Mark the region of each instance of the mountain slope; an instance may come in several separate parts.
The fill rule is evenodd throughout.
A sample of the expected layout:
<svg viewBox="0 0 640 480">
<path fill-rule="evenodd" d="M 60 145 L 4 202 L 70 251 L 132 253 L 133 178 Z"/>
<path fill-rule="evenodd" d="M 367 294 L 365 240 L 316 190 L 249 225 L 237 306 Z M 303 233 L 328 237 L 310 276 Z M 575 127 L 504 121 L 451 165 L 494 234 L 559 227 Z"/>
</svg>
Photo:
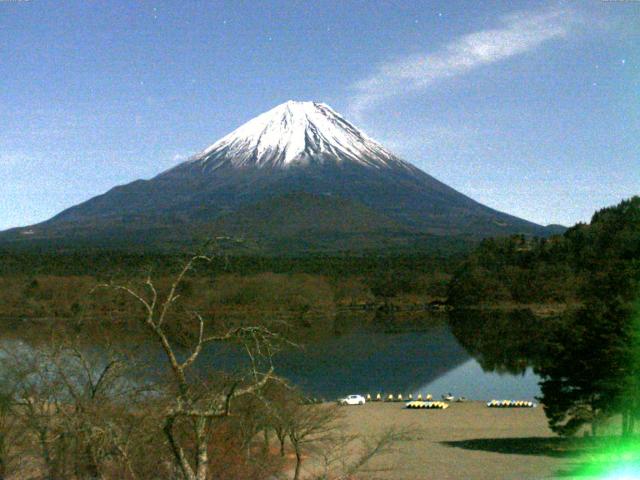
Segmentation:
<svg viewBox="0 0 640 480">
<path fill-rule="evenodd" d="M 342 237 L 355 233 L 380 238 L 386 235 L 394 242 L 401 238 L 429 235 L 477 238 L 515 233 L 546 235 L 545 228 L 484 206 L 439 181 L 388 151 L 324 104 L 308 102 L 287 102 L 251 120 L 187 161 L 148 180 L 140 180 L 118 187 L 62 212 L 46 222 L 26 228 L 5 232 L 0 238 L 6 240 L 63 238 L 102 242 L 134 240 L 141 243 L 186 242 L 204 232 L 221 235 L 242 235 L 256 240 L 308 238 L 314 232 L 322 237 L 331 237 L 332 232 Z"/>
</svg>

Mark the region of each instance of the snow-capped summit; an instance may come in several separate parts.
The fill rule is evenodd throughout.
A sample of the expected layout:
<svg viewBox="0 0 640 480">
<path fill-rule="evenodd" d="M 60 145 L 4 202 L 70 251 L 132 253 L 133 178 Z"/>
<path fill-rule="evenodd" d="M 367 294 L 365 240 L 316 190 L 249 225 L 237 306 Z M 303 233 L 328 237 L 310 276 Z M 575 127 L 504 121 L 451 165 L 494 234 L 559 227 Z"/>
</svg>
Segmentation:
<svg viewBox="0 0 640 480">
<path fill-rule="evenodd" d="M 307 101 L 288 101 L 252 119 L 224 137 L 194 157 L 190 162 L 200 162 L 207 169 L 215 169 L 223 165 L 231 165 L 235 167 L 246 167 L 251 166 L 285 168 L 295 165 L 330 161 L 339 162 L 350 161 L 365 166 L 384 168 L 395 166 L 410 167 L 346 120 L 326 104 Z"/>
<path fill-rule="evenodd" d="M 419 248 L 436 236 L 457 236 L 468 239 L 515 233 L 547 235 L 547 229 L 482 205 L 395 156 L 323 103 L 288 101 L 252 119 L 192 158 L 147 180 L 139 180 L 119 186 L 60 213 L 46 222 L 0 234 L 0 241 L 19 242 L 79 241 L 81 246 L 93 241 L 98 245 L 132 245 L 136 243 L 154 245 L 191 245 L 203 236 L 242 238 L 241 246 L 280 254 L 287 252 L 366 250 L 379 248 L 390 252 L 396 245 L 404 251 L 414 245 Z"/>
</svg>

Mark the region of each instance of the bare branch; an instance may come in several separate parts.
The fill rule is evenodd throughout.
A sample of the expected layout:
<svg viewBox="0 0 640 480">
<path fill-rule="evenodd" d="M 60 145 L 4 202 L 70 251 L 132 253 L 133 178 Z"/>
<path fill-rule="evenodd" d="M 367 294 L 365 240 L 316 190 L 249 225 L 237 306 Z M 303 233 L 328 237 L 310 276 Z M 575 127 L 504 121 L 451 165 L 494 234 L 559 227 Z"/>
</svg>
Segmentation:
<svg viewBox="0 0 640 480">
<path fill-rule="evenodd" d="M 155 312 L 155 309 L 158 295 L 154 285 L 150 277 L 151 276 L 148 276 L 145 283 L 152 293 L 152 299 L 151 304 L 150 306 L 151 310 Z"/>
<path fill-rule="evenodd" d="M 204 328 L 204 321 L 201 315 L 194 312 L 194 316 L 195 315 L 199 322 L 199 328 L 198 339 L 195 347 L 192 353 L 179 367 L 183 370 L 187 368 L 196 360 L 202 349 L 203 344 Z"/>
<path fill-rule="evenodd" d="M 162 326 L 169 308 L 179 296 L 175 294 L 177 289 L 182 282 L 185 276 L 192 268 L 195 262 L 200 261 L 200 260 L 210 262 L 211 258 L 204 255 L 195 255 L 189 259 L 172 284 L 170 291 L 163 303 L 158 320 L 158 326 Z"/>
</svg>

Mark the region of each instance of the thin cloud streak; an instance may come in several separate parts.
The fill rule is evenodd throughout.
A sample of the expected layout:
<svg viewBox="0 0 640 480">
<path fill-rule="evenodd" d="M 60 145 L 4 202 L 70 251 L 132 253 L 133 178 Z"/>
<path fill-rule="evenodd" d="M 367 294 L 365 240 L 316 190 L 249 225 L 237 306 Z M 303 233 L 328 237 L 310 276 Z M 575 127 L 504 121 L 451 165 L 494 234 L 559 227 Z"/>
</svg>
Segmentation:
<svg viewBox="0 0 640 480">
<path fill-rule="evenodd" d="M 458 38 L 436 52 L 411 55 L 401 59 L 380 64 L 373 75 L 352 85 L 356 93 L 349 105 L 349 113 L 359 119 L 365 111 L 390 98 L 422 91 L 437 81 L 465 74 L 479 67 L 497 62 L 532 50 L 544 42 L 564 37 L 569 33 L 573 20 L 572 12 L 566 10 L 554 9 L 536 13 L 521 12 L 500 18 L 505 27 L 474 32 Z"/>
</svg>

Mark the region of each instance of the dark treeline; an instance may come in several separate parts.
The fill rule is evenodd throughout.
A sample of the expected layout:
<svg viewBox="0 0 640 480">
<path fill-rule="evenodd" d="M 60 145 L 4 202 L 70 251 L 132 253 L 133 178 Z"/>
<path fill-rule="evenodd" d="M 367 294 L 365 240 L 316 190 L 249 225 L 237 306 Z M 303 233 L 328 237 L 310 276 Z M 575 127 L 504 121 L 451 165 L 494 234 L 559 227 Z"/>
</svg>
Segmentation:
<svg viewBox="0 0 640 480">
<path fill-rule="evenodd" d="M 210 263 L 200 265 L 183 285 L 181 294 L 191 306 L 207 315 L 225 316 L 232 310 L 239 314 L 254 313 L 267 313 L 272 310 L 289 310 L 296 315 L 310 311 L 332 315 L 336 306 L 386 304 L 392 299 L 397 304 L 424 305 L 435 300 L 444 301 L 450 272 L 454 271 L 461 259 L 433 255 L 373 256 L 368 257 L 340 256 L 277 257 L 233 256 L 214 256 Z M 97 284 L 111 281 L 128 282 L 142 281 L 150 274 L 162 285 L 175 274 L 185 256 L 159 252 L 144 253 L 106 252 L 72 252 L 56 254 L 30 251 L 7 253 L 0 253 L 0 318 L 67 318 L 78 317 L 93 318 L 112 314 L 114 299 L 90 294 Z M 130 313 L 130 306 L 117 304 L 122 315 Z"/>
<path fill-rule="evenodd" d="M 579 225 L 566 232 L 567 254 L 574 262 L 577 273 L 585 279 L 579 291 L 581 306 L 577 311 L 565 314 L 559 327 L 551 332 L 545 357 L 539 368 L 543 381 L 541 385 L 543 394 L 549 401 L 545 409 L 552 428 L 562 433 L 573 433 L 583 424 L 590 423 L 594 434 L 602 422 L 613 414 L 622 414 L 622 434 L 633 434 L 636 420 L 640 417 L 640 329 L 638 303 L 640 291 L 640 196 L 613 207 L 601 210 L 594 215 L 590 225 Z"/>
<path fill-rule="evenodd" d="M 242 274 L 249 274 L 265 272 L 282 273 L 302 273 L 332 275 L 362 274 L 393 271 L 430 271 L 436 269 L 452 272 L 464 257 L 465 253 L 447 254 L 388 254 L 372 253 L 371 255 L 331 254 L 313 254 L 296 257 L 286 256 L 229 255 L 216 257 L 211 263 L 199 269 L 200 273 L 217 273 L 224 272 Z M 180 254 L 164 251 L 151 251 L 129 252 L 122 250 L 97 251 L 93 250 L 60 252 L 32 250 L 0 249 L 0 276 L 21 274 L 34 275 L 95 275 L 102 276 L 125 275 L 135 275 L 152 271 L 159 274 L 171 274 L 181 265 L 181 261 L 192 253 Z"/>
</svg>

